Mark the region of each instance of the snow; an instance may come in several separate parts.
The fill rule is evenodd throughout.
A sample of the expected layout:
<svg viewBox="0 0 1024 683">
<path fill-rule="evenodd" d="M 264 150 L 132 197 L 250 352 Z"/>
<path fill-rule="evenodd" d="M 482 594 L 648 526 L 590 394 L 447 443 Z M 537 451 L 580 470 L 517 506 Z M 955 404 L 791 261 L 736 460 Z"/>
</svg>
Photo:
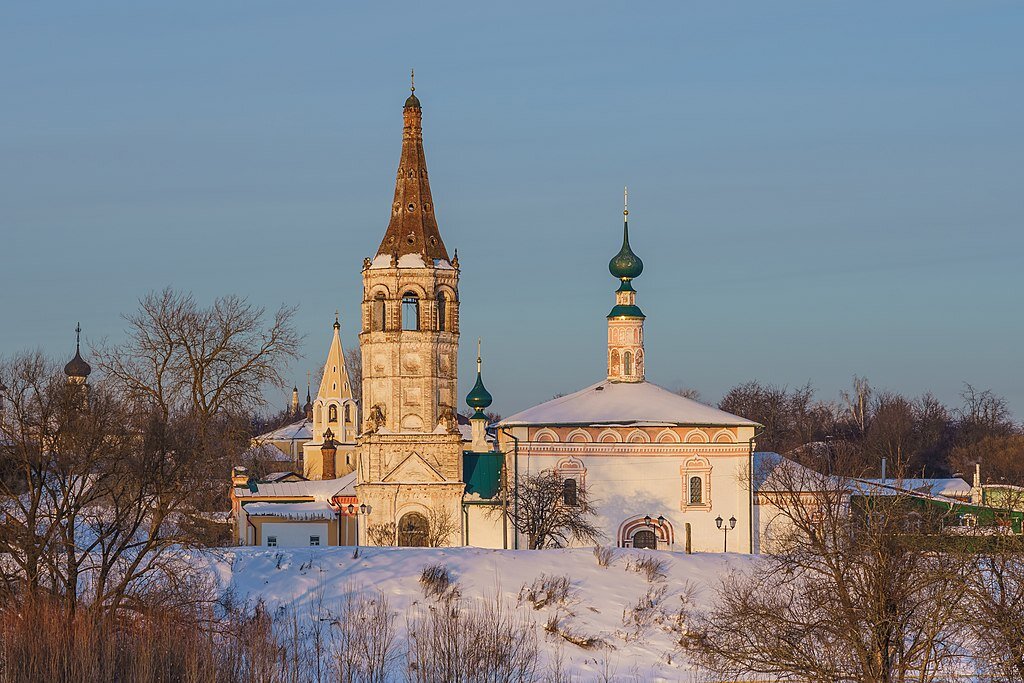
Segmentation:
<svg viewBox="0 0 1024 683">
<path fill-rule="evenodd" d="M 398 259 L 398 268 L 427 268 L 426 262 L 422 254 L 418 253 L 402 254 Z M 392 267 L 392 255 L 381 253 L 375 256 L 370 265 L 370 269 L 380 269 Z M 432 259 L 432 264 L 434 268 L 446 270 L 450 270 L 454 269 L 450 262 L 444 259 Z"/>
<path fill-rule="evenodd" d="M 354 495 L 355 487 L 356 473 L 352 472 L 340 478 L 335 479 L 289 482 L 263 483 L 256 483 L 257 491 L 253 492 L 247 487 L 234 487 L 234 493 L 237 498 L 258 497 L 310 498 L 316 501 L 326 502 L 336 495 Z"/>
<path fill-rule="evenodd" d="M 307 441 L 312 438 L 312 422 L 304 419 L 300 421 L 290 424 L 273 431 L 261 435 L 255 438 L 256 442 L 263 443 L 274 441 L 290 441 L 294 440 Z"/>
<path fill-rule="evenodd" d="M 869 493 L 873 495 L 895 495 L 902 492 L 909 492 L 922 494 L 926 496 L 960 499 L 969 499 L 971 492 L 971 485 L 961 478 L 940 478 L 930 479 L 912 478 L 904 479 L 891 477 L 884 480 L 880 479 L 856 479 L 858 489 L 863 493 Z"/>
<path fill-rule="evenodd" d="M 225 549 L 203 556 L 222 591 L 231 588 L 240 599 L 263 600 L 272 610 L 283 606 L 308 619 L 319 591 L 332 611 L 349 591 L 358 590 L 370 596 L 378 589 L 386 594 L 390 608 L 398 614 L 395 621 L 400 643 L 404 640 L 405 613 L 431 603 L 424 597 L 418 580 L 424 567 L 441 563 L 448 568 L 467 601 L 492 598 L 496 593 L 535 622 L 541 650 L 541 676 L 550 661 L 561 650 L 567 674 L 578 680 L 595 680 L 607 664 L 624 680 L 665 681 L 696 681 L 692 668 L 677 646 L 679 635 L 675 619 L 687 593 L 692 605 L 702 609 L 712 603 L 719 578 L 731 571 L 749 569 L 758 557 L 738 554 L 692 554 L 617 549 L 610 567 L 598 566 L 591 549 L 531 551 L 491 550 L 467 547 L 437 549 L 415 548 L 360 548 L 357 560 L 351 547 L 275 548 L 246 547 Z M 643 575 L 627 568 L 629 560 L 651 554 L 666 561 L 666 595 L 660 602 L 660 617 L 644 628 L 626 625 L 624 616 L 651 587 Z M 542 575 L 570 577 L 572 592 L 565 604 L 550 605 L 535 611 L 528 602 L 515 607 L 520 589 Z M 557 612 L 561 617 L 561 628 L 604 640 L 609 647 L 585 650 L 543 630 L 546 620 Z"/>
<path fill-rule="evenodd" d="M 500 426 L 541 425 L 621 425 L 650 424 L 720 426 L 756 426 L 755 422 L 717 409 L 679 395 L 648 382 L 628 383 L 605 380 L 574 393 L 545 402 L 504 419 Z"/>
<path fill-rule="evenodd" d="M 324 502 L 314 501 L 312 502 L 286 503 L 262 502 L 253 502 L 244 506 L 245 512 L 251 517 L 271 516 L 302 520 L 325 519 L 333 519 L 337 517 L 337 512 L 328 504 Z"/>
</svg>

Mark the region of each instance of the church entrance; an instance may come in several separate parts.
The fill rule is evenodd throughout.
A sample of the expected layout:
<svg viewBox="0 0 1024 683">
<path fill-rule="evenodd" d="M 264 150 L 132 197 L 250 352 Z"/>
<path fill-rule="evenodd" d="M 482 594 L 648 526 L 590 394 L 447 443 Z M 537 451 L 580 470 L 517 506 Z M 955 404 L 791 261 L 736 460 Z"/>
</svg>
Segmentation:
<svg viewBox="0 0 1024 683">
<path fill-rule="evenodd" d="M 654 531 L 648 530 L 639 530 L 632 537 L 632 545 L 634 548 L 647 549 L 657 549 L 657 539 Z"/>
<path fill-rule="evenodd" d="M 404 547 L 423 547 L 427 546 L 428 526 L 427 519 L 421 514 L 417 512 L 411 512 L 402 516 L 398 525 L 398 545 Z"/>
</svg>

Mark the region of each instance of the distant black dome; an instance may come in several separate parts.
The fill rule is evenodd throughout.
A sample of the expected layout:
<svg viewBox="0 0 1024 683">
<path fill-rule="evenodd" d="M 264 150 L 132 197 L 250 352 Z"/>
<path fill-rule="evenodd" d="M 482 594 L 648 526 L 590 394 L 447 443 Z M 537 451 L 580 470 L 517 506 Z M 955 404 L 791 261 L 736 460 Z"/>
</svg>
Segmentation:
<svg viewBox="0 0 1024 683">
<path fill-rule="evenodd" d="M 65 365 L 64 370 L 66 376 L 76 378 L 87 378 L 91 372 L 91 366 L 82 358 L 77 348 L 74 358 Z"/>
</svg>

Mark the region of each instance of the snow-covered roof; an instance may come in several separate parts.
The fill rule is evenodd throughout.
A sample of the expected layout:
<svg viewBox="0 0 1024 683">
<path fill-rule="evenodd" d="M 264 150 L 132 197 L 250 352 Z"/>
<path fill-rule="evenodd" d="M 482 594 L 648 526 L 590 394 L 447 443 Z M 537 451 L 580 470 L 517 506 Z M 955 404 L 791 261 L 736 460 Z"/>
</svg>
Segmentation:
<svg viewBox="0 0 1024 683">
<path fill-rule="evenodd" d="M 720 410 L 674 393 L 649 382 L 630 383 L 605 380 L 569 395 L 553 399 L 513 415 L 501 421 L 500 426 L 543 425 L 587 425 L 610 424 L 633 425 L 640 423 L 655 425 L 748 426 L 756 426 L 755 422 Z"/>
<path fill-rule="evenodd" d="M 304 419 L 303 420 L 289 424 L 267 433 L 260 435 L 254 439 L 258 442 L 285 441 L 307 441 L 312 439 L 312 422 Z"/>
<path fill-rule="evenodd" d="M 269 443 L 261 443 L 247 450 L 245 454 L 247 457 L 281 462 L 292 462 L 293 458 L 279 448 Z"/>
<path fill-rule="evenodd" d="M 337 495 L 355 495 L 355 486 L 356 474 L 353 472 L 337 479 L 268 483 L 256 483 L 254 492 L 247 486 L 234 488 L 235 496 L 239 498 L 256 497 L 309 498 L 319 501 L 325 502 Z"/>
<path fill-rule="evenodd" d="M 756 492 L 797 491 L 810 492 L 831 489 L 838 483 L 829 477 L 774 452 L 754 452 L 753 457 L 753 484 Z"/>
<path fill-rule="evenodd" d="M 307 520 L 318 519 L 331 519 L 336 516 L 336 512 L 327 502 L 314 501 L 310 502 L 287 503 L 265 502 L 254 502 L 243 505 L 243 510 L 251 517 L 273 516 Z"/>
<path fill-rule="evenodd" d="M 296 472 L 288 471 L 282 471 L 278 472 L 273 472 L 268 474 L 261 478 L 260 482 L 271 483 L 275 483 L 291 477 L 296 477 L 299 479 L 304 479 L 306 478 Z"/>
<path fill-rule="evenodd" d="M 855 479 L 857 492 L 874 495 L 894 495 L 905 492 L 949 498 L 969 498 L 971 491 L 971 486 L 963 478 L 936 478 L 932 479 L 912 478 L 903 479 L 893 478 L 884 479 Z"/>
</svg>

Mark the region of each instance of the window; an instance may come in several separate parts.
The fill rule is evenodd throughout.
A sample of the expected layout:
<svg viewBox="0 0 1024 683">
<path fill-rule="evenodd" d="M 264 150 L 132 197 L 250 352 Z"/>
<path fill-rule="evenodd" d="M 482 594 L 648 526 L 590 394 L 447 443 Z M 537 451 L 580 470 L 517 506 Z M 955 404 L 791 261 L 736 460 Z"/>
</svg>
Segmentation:
<svg viewBox="0 0 1024 683">
<path fill-rule="evenodd" d="M 329 416 L 328 421 L 335 424 L 338 420 L 338 415 L 337 406 L 331 405 L 328 412 Z"/>
<path fill-rule="evenodd" d="M 438 293 L 436 301 L 437 321 L 437 331 L 443 331 L 446 329 L 446 301 L 443 293 Z"/>
<path fill-rule="evenodd" d="M 346 403 L 344 412 L 345 416 L 345 422 L 350 424 L 351 420 L 351 405 Z"/>
<path fill-rule="evenodd" d="M 703 503 L 703 498 L 702 479 L 698 476 L 694 476 L 689 479 L 689 503 L 692 505 L 699 505 Z"/>
<path fill-rule="evenodd" d="M 267 539 L 267 546 L 270 547 L 277 547 L 278 543 L 277 538 L 276 536 L 268 536 Z"/>
<path fill-rule="evenodd" d="M 632 375 L 632 354 L 628 351 L 623 352 L 623 375 Z"/>
<path fill-rule="evenodd" d="M 311 535 L 309 538 L 309 546 L 320 546 L 320 535 Z"/>
<path fill-rule="evenodd" d="M 419 301 L 417 296 L 411 292 L 407 292 L 403 295 L 402 304 L 402 330 L 409 331 L 415 331 L 419 330 Z"/>
<path fill-rule="evenodd" d="M 570 506 L 576 506 L 578 503 L 578 491 L 576 478 L 567 478 L 563 480 L 563 486 L 562 499 L 563 505 Z"/>
<path fill-rule="evenodd" d="M 383 293 L 378 293 L 375 298 L 372 304 L 372 312 L 371 331 L 381 331 L 385 330 L 385 314 L 386 308 L 385 299 Z"/>
</svg>

